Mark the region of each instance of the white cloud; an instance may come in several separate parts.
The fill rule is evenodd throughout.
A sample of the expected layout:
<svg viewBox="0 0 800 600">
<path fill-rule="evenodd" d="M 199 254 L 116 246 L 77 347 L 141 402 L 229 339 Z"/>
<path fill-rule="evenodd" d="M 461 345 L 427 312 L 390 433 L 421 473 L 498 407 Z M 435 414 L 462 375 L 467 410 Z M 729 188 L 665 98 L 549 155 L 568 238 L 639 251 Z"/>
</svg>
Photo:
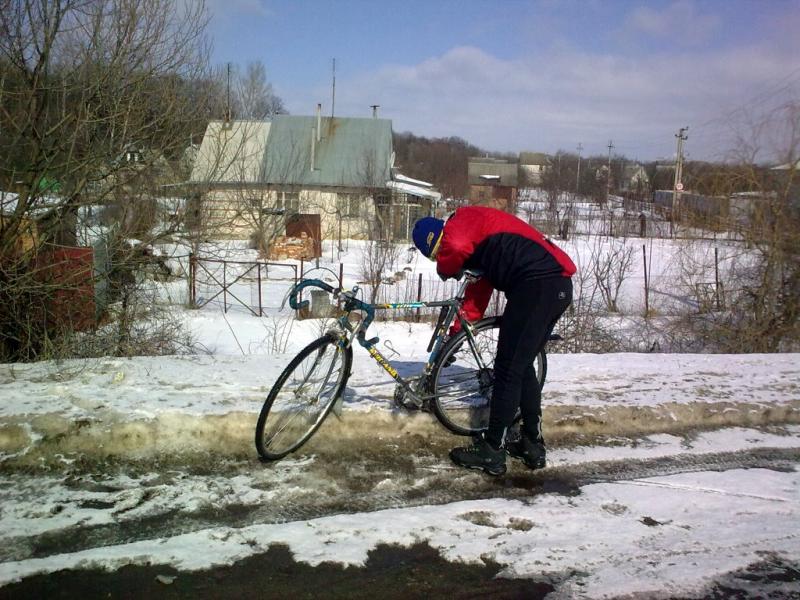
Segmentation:
<svg viewBox="0 0 800 600">
<path fill-rule="evenodd" d="M 715 35 L 721 26 L 721 19 L 716 15 L 700 12 L 694 3 L 688 0 L 679 0 L 660 10 L 647 6 L 642 6 L 634 10 L 626 21 L 627 27 L 633 31 L 662 38 L 669 38 L 680 44 L 687 45 L 696 45 L 707 41 Z"/>
<path fill-rule="evenodd" d="M 459 47 L 414 66 L 389 66 L 337 85 L 337 113 L 365 115 L 365 107 L 376 102 L 382 106 L 382 115 L 393 119 L 395 129 L 431 136 L 457 135 L 490 150 L 570 149 L 581 140 L 590 152 L 601 152 L 610 138 L 644 158 L 668 154 L 673 144 L 673 133 L 683 125 L 726 126 L 724 116 L 795 70 L 795 84 L 800 80 L 800 53 L 786 54 L 767 47 L 740 48 L 712 53 L 627 57 L 589 54 L 572 51 L 512 60 L 500 59 L 474 47 Z M 708 139 L 706 148 L 692 147 L 696 157 L 723 153 L 730 149 L 713 145 Z"/>
</svg>

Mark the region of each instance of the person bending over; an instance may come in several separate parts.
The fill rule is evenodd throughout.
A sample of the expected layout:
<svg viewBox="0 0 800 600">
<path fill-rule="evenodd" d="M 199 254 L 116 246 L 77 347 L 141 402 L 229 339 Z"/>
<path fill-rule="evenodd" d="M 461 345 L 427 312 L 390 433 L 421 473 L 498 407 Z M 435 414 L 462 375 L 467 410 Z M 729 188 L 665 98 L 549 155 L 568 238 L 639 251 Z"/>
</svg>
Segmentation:
<svg viewBox="0 0 800 600">
<path fill-rule="evenodd" d="M 450 456 L 456 465 L 482 470 L 491 475 L 501 475 L 506 472 L 505 454 L 520 459 L 531 469 L 543 468 L 546 462 L 546 452 L 541 427 L 541 391 L 533 366 L 536 355 L 542 350 L 556 323 L 572 301 L 572 276 L 577 270 L 571 259 L 540 232 L 517 217 L 494 208 L 471 206 L 457 209 L 446 222 L 433 217 L 425 217 L 415 223 L 412 235 L 415 246 L 428 258 L 435 261 L 441 278 L 459 278 L 465 269 L 482 270 L 483 278 L 467 286 L 462 312 L 469 322 L 482 318 L 494 288 L 503 291 L 507 300 L 500 327 L 488 429 L 474 438 L 472 445 L 451 449 Z M 522 416 L 521 436 L 518 441 L 506 443 L 505 436 L 519 408 Z M 460 326 L 458 320 L 450 333 L 455 333 Z"/>
</svg>

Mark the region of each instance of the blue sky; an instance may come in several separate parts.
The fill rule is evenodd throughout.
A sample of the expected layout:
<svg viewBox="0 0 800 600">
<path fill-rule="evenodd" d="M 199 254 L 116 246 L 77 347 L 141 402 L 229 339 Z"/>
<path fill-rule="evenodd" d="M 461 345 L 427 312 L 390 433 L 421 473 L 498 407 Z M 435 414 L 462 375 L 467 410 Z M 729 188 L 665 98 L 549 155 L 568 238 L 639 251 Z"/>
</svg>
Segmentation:
<svg viewBox="0 0 800 600">
<path fill-rule="evenodd" d="M 618 153 L 645 160 L 673 155 L 677 129 L 689 125 L 688 156 L 698 158 L 726 159 L 750 133 L 759 114 L 800 95 L 800 0 L 527 1 L 431 0 L 208 0 L 214 63 L 263 61 L 271 83 L 292 114 L 312 114 L 320 101 L 326 114 L 331 114 L 331 59 L 336 58 L 336 116 L 370 116 L 372 104 L 380 104 L 380 116 L 392 119 L 394 129 L 430 137 L 459 136 L 489 151 L 574 151 L 580 141 L 586 154 L 605 154 L 610 139 Z M 786 139 L 761 140 L 762 153 L 780 152 Z"/>
</svg>

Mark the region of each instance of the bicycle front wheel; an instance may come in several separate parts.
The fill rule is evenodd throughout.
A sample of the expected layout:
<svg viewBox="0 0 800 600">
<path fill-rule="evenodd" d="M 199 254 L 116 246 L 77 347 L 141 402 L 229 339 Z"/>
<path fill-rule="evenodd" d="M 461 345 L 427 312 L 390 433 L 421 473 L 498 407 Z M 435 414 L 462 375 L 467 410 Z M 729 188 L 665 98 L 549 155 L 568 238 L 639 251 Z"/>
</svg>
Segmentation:
<svg viewBox="0 0 800 600">
<path fill-rule="evenodd" d="M 258 454 L 265 460 L 277 460 L 300 448 L 320 426 L 344 390 L 352 366 L 352 348 L 342 347 L 334 335 L 326 335 L 306 346 L 289 364 L 272 387 L 263 406 L 257 423 L 255 441 Z"/>
<path fill-rule="evenodd" d="M 446 428 L 459 435 L 474 435 L 487 428 L 489 421 L 489 409 L 494 383 L 494 366 L 501 317 L 491 317 L 480 321 L 473 326 L 474 347 L 469 343 L 466 333 L 462 331 L 455 335 L 446 343 L 433 368 L 431 379 L 431 388 L 434 395 L 433 408 L 437 417 Z M 539 385 L 543 388 L 548 363 L 543 349 L 534 360 L 533 365 Z M 519 413 L 514 421 L 520 419 Z"/>
</svg>

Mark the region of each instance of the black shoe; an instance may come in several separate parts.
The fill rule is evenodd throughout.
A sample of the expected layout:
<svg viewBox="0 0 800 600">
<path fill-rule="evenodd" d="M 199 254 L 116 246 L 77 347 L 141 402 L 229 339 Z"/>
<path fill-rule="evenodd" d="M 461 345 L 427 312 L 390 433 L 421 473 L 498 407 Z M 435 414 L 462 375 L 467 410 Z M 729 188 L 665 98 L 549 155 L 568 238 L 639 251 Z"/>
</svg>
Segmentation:
<svg viewBox="0 0 800 600">
<path fill-rule="evenodd" d="M 473 444 L 470 446 L 453 448 L 449 454 L 451 459 L 456 465 L 468 468 L 481 470 L 490 475 L 497 476 L 504 474 L 506 472 L 505 453 L 503 449 L 495 449 L 481 436 L 473 437 Z"/>
<path fill-rule="evenodd" d="M 509 456 L 522 460 L 529 469 L 540 469 L 546 467 L 546 450 L 543 440 L 532 441 L 523 434 L 518 441 L 506 443 L 506 451 Z"/>
</svg>

